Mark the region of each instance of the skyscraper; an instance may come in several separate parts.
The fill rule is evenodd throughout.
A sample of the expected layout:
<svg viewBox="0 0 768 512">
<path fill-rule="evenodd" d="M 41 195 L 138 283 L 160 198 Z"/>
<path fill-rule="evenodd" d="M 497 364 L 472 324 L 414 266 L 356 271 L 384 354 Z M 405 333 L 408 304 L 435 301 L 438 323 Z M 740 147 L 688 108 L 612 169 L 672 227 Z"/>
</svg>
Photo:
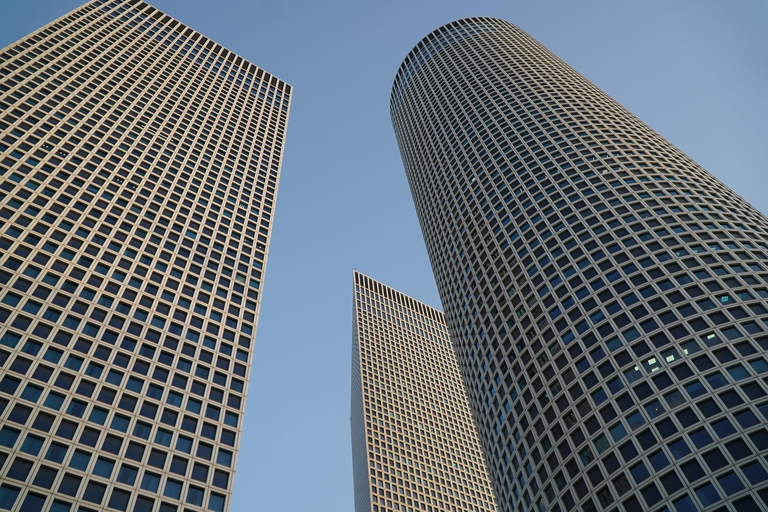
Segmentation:
<svg viewBox="0 0 768 512">
<path fill-rule="evenodd" d="M 424 511 L 495 512 L 496 508 L 487 472 L 454 353 L 449 340 L 442 313 L 355 271 L 354 290 L 351 422 L 356 512 Z"/>
<path fill-rule="evenodd" d="M 0 509 L 18 511 L 226 511 L 229 506 L 269 240 L 291 90 L 288 85 L 140 0 L 94 0 L 0 51 L 0 363 Z"/>
<path fill-rule="evenodd" d="M 768 219 L 520 29 L 496 18 L 470 18 L 447 24 L 428 35 L 409 53 L 397 73 L 391 95 L 391 116 L 453 340 L 501 510 L 768 510 L 767 422 Z"/>
</svg>

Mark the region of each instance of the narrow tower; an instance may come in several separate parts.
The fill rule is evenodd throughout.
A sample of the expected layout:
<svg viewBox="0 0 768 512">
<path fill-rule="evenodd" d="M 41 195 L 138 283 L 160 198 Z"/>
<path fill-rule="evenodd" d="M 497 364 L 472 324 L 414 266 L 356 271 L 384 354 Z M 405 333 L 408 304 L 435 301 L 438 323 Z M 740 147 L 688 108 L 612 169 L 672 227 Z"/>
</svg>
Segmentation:
<svg viewBox="0 0 768 512">
<path fill-rule="evenodd" d="M 0 409 L 0 510 L 86 512 L 97 510 L 164 512 L 228 510 L 243 414 L 289 104 L 290 86 L 140 0 L 94 0 L 0 51 Z"/>
<path fill-rule="evenodd" d="M 496 512 L 495 502 L 467 399 L 442 313 L 355 271 L 354 280 L 353 340 L 351 422 L 356 512 Z"/>
<path fill-rule="evenodd" d="M 768 510 L 767 422 L 768 219 L 524 32 L 507 22 L 488 18 L 470 18 L 447 24 L 428 35 L 409 53 L 397 73 L 391 96 L 392 120 L 454 344 L 501 510 L 664 510 L 693 511 L 728 506 L 721 510 Z"/>
</svg>

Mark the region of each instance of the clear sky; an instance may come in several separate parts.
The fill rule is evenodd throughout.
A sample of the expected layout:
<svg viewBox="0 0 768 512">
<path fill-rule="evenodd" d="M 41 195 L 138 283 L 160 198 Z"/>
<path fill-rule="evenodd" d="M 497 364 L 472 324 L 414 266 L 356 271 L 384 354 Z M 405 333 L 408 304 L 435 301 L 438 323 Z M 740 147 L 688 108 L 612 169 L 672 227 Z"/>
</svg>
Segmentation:
<svg viewBox="0 0 768 512">
<path fill-rule="evenodd" d="M 389 119 L 388 102 L 391 83 L 402 59 L 421 38 L 440 25 L 467 16 L 488 15 L 507 19 L 525 30 L 761 210 L 767 213 L 768 81 L 768 3 L 763 0 L 645 0 L 641 2 L 588 0 L 155 0 L 150 3 L 295 86 L 274 227 L 231 512 L 353 512 L 349 423 L 350 363 L 353 268 L 438 308 L 440 304 Z M 0 48 L 81 4 L 80 0 L 1 0 Z"/>
</svg>

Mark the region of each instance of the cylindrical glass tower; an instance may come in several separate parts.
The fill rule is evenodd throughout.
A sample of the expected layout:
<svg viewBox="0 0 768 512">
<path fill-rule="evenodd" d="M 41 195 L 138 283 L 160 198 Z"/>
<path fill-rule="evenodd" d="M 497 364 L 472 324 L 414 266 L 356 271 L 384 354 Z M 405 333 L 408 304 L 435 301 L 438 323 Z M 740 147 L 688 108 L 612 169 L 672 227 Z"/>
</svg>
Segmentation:
<svg viewBox="0 0 768 512">
<path fill-rule="evenodd" d="M 396 75 L 391 98 L 392 121 L 501 510 L 768 510 L 768 429 L 768 366 L 765 355 L 768 345 L 768 219 L 524 32 L 507 22 L 488 18 L 470 18 L 448 24 L 429 34 L 409 53 Z"/>
</svg>

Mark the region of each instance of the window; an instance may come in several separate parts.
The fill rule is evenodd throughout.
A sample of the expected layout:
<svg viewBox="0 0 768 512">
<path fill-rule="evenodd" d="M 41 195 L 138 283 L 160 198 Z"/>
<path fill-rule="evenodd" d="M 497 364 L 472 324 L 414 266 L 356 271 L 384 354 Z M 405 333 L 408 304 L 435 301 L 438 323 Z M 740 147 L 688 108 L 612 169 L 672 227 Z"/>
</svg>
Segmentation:
<svg viewBox="0 0 768 512">
<path fill-rule="evenodd" d="M 707 484 L 703 486 L 696 489 L 696 494 L 699 499 L 702 503 L 705 508 L 715 503 L 721 499 L 720 495 L 718 493 L 712 484 Z"/>
<path fill-rule="evenodd" d="M 24 500 L 24 501 L 19 509 L 19 512 L 36 512 L 42 510 L 44 506 L 46 500 L 46 496 L 41 495 L 29 492 Z"/>
<path fill-rule="evenodd" d="M 181 495 L 182 486 L 182 482 L 177 481 L 172 479 L 168 479 L 166 483 L 164 492 L 164 496 L 175 499 L 180 499 Z"/>
<path fill-rule="evenodd" d="M 58 492 L 71 496 L 77 496 L 79 488 L 82 478 L 78 476 L 69 474 L 65 474 L 58 488 Z"/>
<path fill-rule="evenodd" d="M 118 489 L 114 489 L 110 498 L 109 503 L 109 507 L 122 511 L 126 510 L 130 499 L 131 493 Z"/>
<path fill-rule="evenodd" d="M 95 482 L 89 482 L 86 487 L 85 491 L 83 495 L 83 499 L 90 502 L 98 504 L 102 502 L 106 490 L 106 486 Z"/>
<path fill-rule="evenodd" d="M 141 484 L 141 488 L 148 491 L 153 492 L 157 492 L 159 486 L 160 480 L 160 476 L 156 474 L 149 472 L 145 472 Z"/>
<path fill-rule="evenodd" d="M 93 469 L 93 474 L 109 479 L 111 476 L 115 465 L 115 461 L 101 457 L 99 457 Z"/>
<path fill-rule="evenodd" d="M 73 468 L 78 469 L 82 471 L 86 471 L 90 461 L 91 454 L 80 450 L 75 450 L 70 461 L 69 466 Z"/>
<path fill-rule="evenodd" d="M 138 472 L 138 469 L 131 466 L 122 465 L 120 469 L 117 477 L 117 481 L 128 485 L 132 485 L 135 483 Z"/>
</svg>

